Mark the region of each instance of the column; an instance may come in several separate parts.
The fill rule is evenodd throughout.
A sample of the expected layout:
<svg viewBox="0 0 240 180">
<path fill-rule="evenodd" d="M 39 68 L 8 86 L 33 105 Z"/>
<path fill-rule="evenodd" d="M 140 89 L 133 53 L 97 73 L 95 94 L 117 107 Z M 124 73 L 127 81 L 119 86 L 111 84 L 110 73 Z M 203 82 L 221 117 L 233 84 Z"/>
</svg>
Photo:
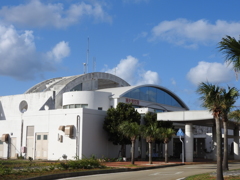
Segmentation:
<svg viewBox="0 0 240 180">
<path fill-rule="evenodd" d="M 189 123 L 185 124 L 185 135 L 184 139 L 185 143 L 185 154 L 186 162 L 193 162 L 193 138 L 192 123 Z"/>
<path fill-rule="evenodd" d="M 216 135 L 216 127 L 217 126 L 213 125 L 212 130 L 212 136 L 213 148 L 212 146 L 213 150 L 213 161 L 217 161 L 217 150 Z"/>
<path fill-rule="evenodd" d="M 234 151 L 234 160 L 240 160 L 239 145 L 239 127 L 236 127 L 234 130 L 234 143 L 233 147 Z"/>
</svg>

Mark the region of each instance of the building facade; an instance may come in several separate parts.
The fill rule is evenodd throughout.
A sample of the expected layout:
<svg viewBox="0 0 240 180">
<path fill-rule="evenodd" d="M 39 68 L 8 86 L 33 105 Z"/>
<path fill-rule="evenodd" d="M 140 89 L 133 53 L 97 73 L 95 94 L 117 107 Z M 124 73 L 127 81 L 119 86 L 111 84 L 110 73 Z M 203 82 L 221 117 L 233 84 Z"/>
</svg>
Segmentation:
<svg viewBox="0 0 240 180">
<path fill-rule="evenodd" d="M 103 129 L 103 123 L 108 109 L 112 107 L 116 107 L 119 102 L 128 103 L 132 103 L 138 112 L 144 116 L 147 112 L 155 112 L 160 113 L 164 112 L 189 111 L 187 105 L 175 94 L 169 90 L 163 87 L 155 85 L 148 85 L 130 86 L 127 82 L 120 78 L 111 74 L 96 72 L 81 75 L 57 78 L 44 81 L 32 87 L 23 94 L 0 97 L 0 158 L 17 158 L 17 156 L 31 157 L 34 159 L 46 159 L 50 160 L 82 158 L 89 157 L 93 154 L 99 158 L 103 157 L 116 158 L 119 154 L 120 146 L 117 146 L 108 141 L 107 133 Z M 196 156 L 203 157 L 200 144 L 206 144 L 206 129 L 200 132 L 201 127 L 196 126 L 198 130 L 194 137 L 195 141 Z M 175 136 L 169 144 L 169 155 L 180 158 L 181 148 L 179 138 Z M 136 157 L 146 158 L 148 149 L 145 140 L 137 141 Z M 154 145 L 154 150 L 153 155 L 156 157 L 163 156 L 164 146 L 160 146 Z M 174 126 L 176 129 L 185 127 L 182 123 L 175 122 Z M 127 156 L 130 157 L 130 145 L 127 151 Z"/>
</svg>

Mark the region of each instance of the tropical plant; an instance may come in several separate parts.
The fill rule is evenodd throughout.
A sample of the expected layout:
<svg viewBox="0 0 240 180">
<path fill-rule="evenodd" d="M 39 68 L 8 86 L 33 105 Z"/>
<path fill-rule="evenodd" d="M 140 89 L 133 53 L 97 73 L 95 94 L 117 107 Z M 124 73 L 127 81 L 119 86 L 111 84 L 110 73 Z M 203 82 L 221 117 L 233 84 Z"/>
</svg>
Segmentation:
<svg viewBox="0 0 240 180">
<path fill-rule="evenodd" d="M 174 129 L 173 124 L 173 122 L 169 121 L 157 121 L 157 113 L 150 112 L 146 113 L 146 114 L 143 119 L 144 119 L 144 125 L 147 126 L 148 126 L 156 122 L 157 123 L 157 127 L 160 128 L 170 128 Z M 165 142 L 162 140 L 164 139 L 157 139 L 156 138 L 155 143 L 158 144 L 160 150 L 160 145 Z M 159 156 L 161 156 L 160 152 L 161 153 L 160 151 L 159 151 Z"/>
<path fill-rule="evenodd" d="M 170 121 L 157 121 L 157 113 L 149 112 L 144 116 L 144 125 L 148 126 L 149 125 L 154 123 L 157 122 L 157 126 L 160 128 L 161 127 L 169 128 L 173 128 L 173 123 Z"/>
<path fill-rule="evenodd" d="M 239 92 L 235 87 L 229 88 L 231 87 L 228 87 L 228 91 L 225 90 L 227 89 L 223 89 L 223 96 L 222 117 L 224 132 L 224 145 L 223 162 L 223 170 L 228 170 L 228 114 L 229 114 L 231 109 L 232 109 L 234 104 L 239 96 Z"/>
<path fill-rule="evenodd" d="M 132 144 L 131 153 L 131 164 L 134 164 L 135 152 L 135 142 L 138 137 L 139 136 L 141 131 L 140 130 L 140 125 L 138 123 L 134 122 L 125 121 L 119 125 L 119 131 L 126 137 L 130 139 Z"/>
<path fill-rule="evenodd" d="M 222 39 L 218 44 L 218 49 L 225 54 L 225 60 L 228 64 L 233 64 L 233 70 L 235 71 L 236 75 L 236 77 L 238 77 L 237 74 L 238 73 L 240 72 L 240 40 L 237 41 L 234 37 L 228 36 L 227 36 L 223 38 Z"/>
<path fill-rule="evenodd" d="M 141 129 L 142 135 L 146 140 L 147 144 L 148 142 L 149 148 L 148 152 L 149 156 L 149 164 L 152 164 L 152 144 L 156 139 L 160 139 L 161 133 L 160 129 L 157 124 L 157 122 L 150 124 L 147 126 L 142 126 L 142 131 Z"/>
<path fill-rule="evenodd" d="M 239 122 L 240 122 L 240 109 L 236 109 L 238 110 L 231 111 L 228 116 L 228 118 L 234 121 Z"/>
<path fill-rule="evenodd" d="M 220 122 L 220 118 L 222 111 L 223 103 L 223 99 L 222 92 L 223 90 L 219 87 L 209 83 L 205 83 L 201 82 L 197 90 L 197 92 L 201 95 L 200 98 L 202 101 L 202 106 L 208 109 L 212 114 L 215 120 L 216 128 L 217 149 L 217 174 L 216 179 L 219 180 L 223 180 L 222 158 L 222 149 L 221 144 L 222 144 L 221 140 L 222 138 Z"/>
<path fill-rule="evenodd" d="M 131 141 L 123 135 L 124 134 L 118 130 L 120 124 L 125 121 L 131 122 L 135 122 L 139 124 L 140 124 L 141 115 L 136 111 L 132 105 L 132 104 L 119 103 L 116 108 L 112 108 L 108 109 L 107 114 L 104 121 L 103 128 L 107 133 L 108 135 L 108 140 L 112 142 L 115 145 L 121 145 L 121 153 L 122 157 L 126 157 L 125 152 L 126 152 L 125 148 L 126 144 L 131 144 Z"/>
<path fill-rule="evenodd" d="M 161 128 L 160 131 L 161 135 L 160 137 L 163 141 L 165 145 L 165 163 L 168 163 L 168 144 L 172 137 L 175 133 L 174 129 L 170 128 Z"/>
</svg>

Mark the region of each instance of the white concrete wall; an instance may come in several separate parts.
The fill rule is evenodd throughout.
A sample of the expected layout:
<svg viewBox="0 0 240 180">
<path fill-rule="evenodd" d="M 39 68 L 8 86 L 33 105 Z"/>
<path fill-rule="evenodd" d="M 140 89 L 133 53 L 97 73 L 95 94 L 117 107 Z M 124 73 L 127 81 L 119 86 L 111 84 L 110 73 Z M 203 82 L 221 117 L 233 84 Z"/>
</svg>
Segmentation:
<svg viewBox="0 0 240 180">
<path fill-rule="evenodd" d="M 53 98 L 53 92 L 51 91 L 47 92 L 37 93 L 25 94 L 8 96 L 4 96 L 0 97 L 0 100 L 2 108 L 0 109 L 4 112 L 0 112 L 1 113 L 2 113 L 7 117 L 11 119 L 13 117 L 21 117 L 21 113 L 22 114 L 19 109 L 19 106 L 22 101 L 26 101 L 28 105 L 28 107 L 27 111 L 37 111 L 41 109 L 48 100 Z"/>
<path fill-rule="evenodd" d="M 72 138 L 65 136 L 65 133 L 59 130 L 58 131 L 59 126 L 74 125 L 75 128 L 76 126 L 76 119 L 77 115 L 81 115 L 79 116 L 82 117 L 82 109 L 81 108 L 77 109 L 70 109 L 64 110 L 64 109 L 35 112 L 27 113 L 27 112 L 23 115 L 24 127 L 23 146 L 27 146 L 26 141 L 26 127 L 29 126 L 34 126 L 34 143 L 36 139 L 36 133 L 44 132 L 48 133 L 48 159 L 53 160 L 61 159 L 62 155 L 65 154 L 68 156 L 68 159 L 72 159 L 76 154 L 76 143 L 75 136 Z M 58 137 L 59 135 L 63 135 L 63 142 L 58 141 Z M 34 153 L 34 157 L 33 158 L 37 157 L 36 156 L 35 151 Z"/>
<path fill-rule="evenodd" d="M 106 132 L 103 129 L 103 124 L 106 113 L 106 111 L 100 111 L 98 110 L 77 108 L 75 109 L 60 109 L 56 110 L 34 111 L 28 111 L 18 117 L 14 116 L 7 117 L 7 120 L 0 121 L 0 131 L 1 135 L 6 133 L 13 137 L 17 137 L 17 142 L 16 146 L 18 151 L 16 153 L 20 154 L 21 147 L 20 143 L 21 139 L 21 118 L 23 121 L 23 141 L 22 145 L 27 147 L 27 131 L 27 126 L 34 126 L 34 137 L 33 158 L 35 159 L 36 155 L 35 148 L 36 137 L 36 133 L 48 133 L 48 160 L 55 160 L 62 159 L 62 155 L 65 154 L 67 155 L 67 159 L 74 159 L 77 153 L 76 150 L 76 130 L 77 116 L 80 116 L 80 122 L 82 123 L 80 126 L 80 135 L 79 150 L 80 158 L 89 157 L 93 154 L 99 158 L 104 157 L 114 158 L 118 157 L 118 153 L 120 149 L 120 146 L 116 146 L 109 142 Z M 67 137 L 63 131 L 59 130 L 59 126 L 65 126 L 68 125 L 74 125 L 74 134 L 73 138 Z M 4 157 L 7 158 L 7 150 L 8 144 L 4 142 Z M 63 142 L 58 141 L 58 136 L 63 135 Z"/>
<path fill-rule="evenodd" d="M 82 157 L 89 157 L 92 155 L 94 155 L 99 158 L 104 157 L 112 158 L 116 158 L 120 149 L 120 146 L 113 145 L 111 141 L 109 143 L 107 133 L 104 131 L 103 126 L 104 119 L 106 115 L 106 111 L 96 111 L 87 109 L 83 109 L 83 113 L 82 134 Z"/>
<path fill-rule="evenodd" d="M 74 91 L 70 92 L 67 92 L 63 94 L 63 107 L 64 105 L 77 104 L 88 104 L 88 108 L 93 109 L 98 109 L 98 107 L 102 107 L 102 110 L 108 110 L 110 107 L 110 102 L 109 98 L 111 94 L 112 93 L 93 91 Z"/>
</svg>

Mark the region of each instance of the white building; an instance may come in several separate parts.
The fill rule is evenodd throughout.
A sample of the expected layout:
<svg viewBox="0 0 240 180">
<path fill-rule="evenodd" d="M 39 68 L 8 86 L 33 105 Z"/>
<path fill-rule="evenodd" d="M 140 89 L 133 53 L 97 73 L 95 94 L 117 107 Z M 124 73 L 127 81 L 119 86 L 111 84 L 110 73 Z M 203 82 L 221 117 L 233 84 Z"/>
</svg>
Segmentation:
<svg viewBox="0 0 240 180">
<path fill-rule="evenodd" d="M 130 86 L 127 82 L 120 78 L 111 74 L 96 72 L 81 75 L 50 79 L 40 83 L 27 90 L 24 94 L 0 97 L 0 134 L 1 138 L 0 145 L 0 158 L 14 158 L 22 154 L 25 158 L 57 160 L 62 158 L 64 154 L 69 159 L 88 157 L 94 154 L 101 159 L 102 156 L 112 158 L 118 156 L 120 147 L 114 145 L 109 141 L 106 133 L 103 129 L 103 122 L 106 115 L 106 111 L 111 107 L 116 107 L 119 102 L 131 103 L 135 106 L 139 113 L 144 114 L 149 111 L 161 112 L 170 111 L 188 111 L 189 109 L 181 99 L 169 90 L 160 86 L 150 85 Z M 170 142 L 169 155 L 179 157 L 181 148 L 179 138 L 176 137 Z M 136 156 L 141 152 L 141 157 L 145 158 L 147 149 L 146 143 L 142 142 L 137 143 Z M 202 138 L 200 142 L 205 143 L 206 135 L 206 131 L 192 135 L 191 138 Z M 154 149 L 155 154 L 163 151 L 163 148 L 155 146 Z M 184 124 L 177 122 L 174 128 L 184 128 Z M 129 148 L 126 156 L 130 156 Z M 194 143 L 194 149 L 198 145 Z"/>
</svg>

